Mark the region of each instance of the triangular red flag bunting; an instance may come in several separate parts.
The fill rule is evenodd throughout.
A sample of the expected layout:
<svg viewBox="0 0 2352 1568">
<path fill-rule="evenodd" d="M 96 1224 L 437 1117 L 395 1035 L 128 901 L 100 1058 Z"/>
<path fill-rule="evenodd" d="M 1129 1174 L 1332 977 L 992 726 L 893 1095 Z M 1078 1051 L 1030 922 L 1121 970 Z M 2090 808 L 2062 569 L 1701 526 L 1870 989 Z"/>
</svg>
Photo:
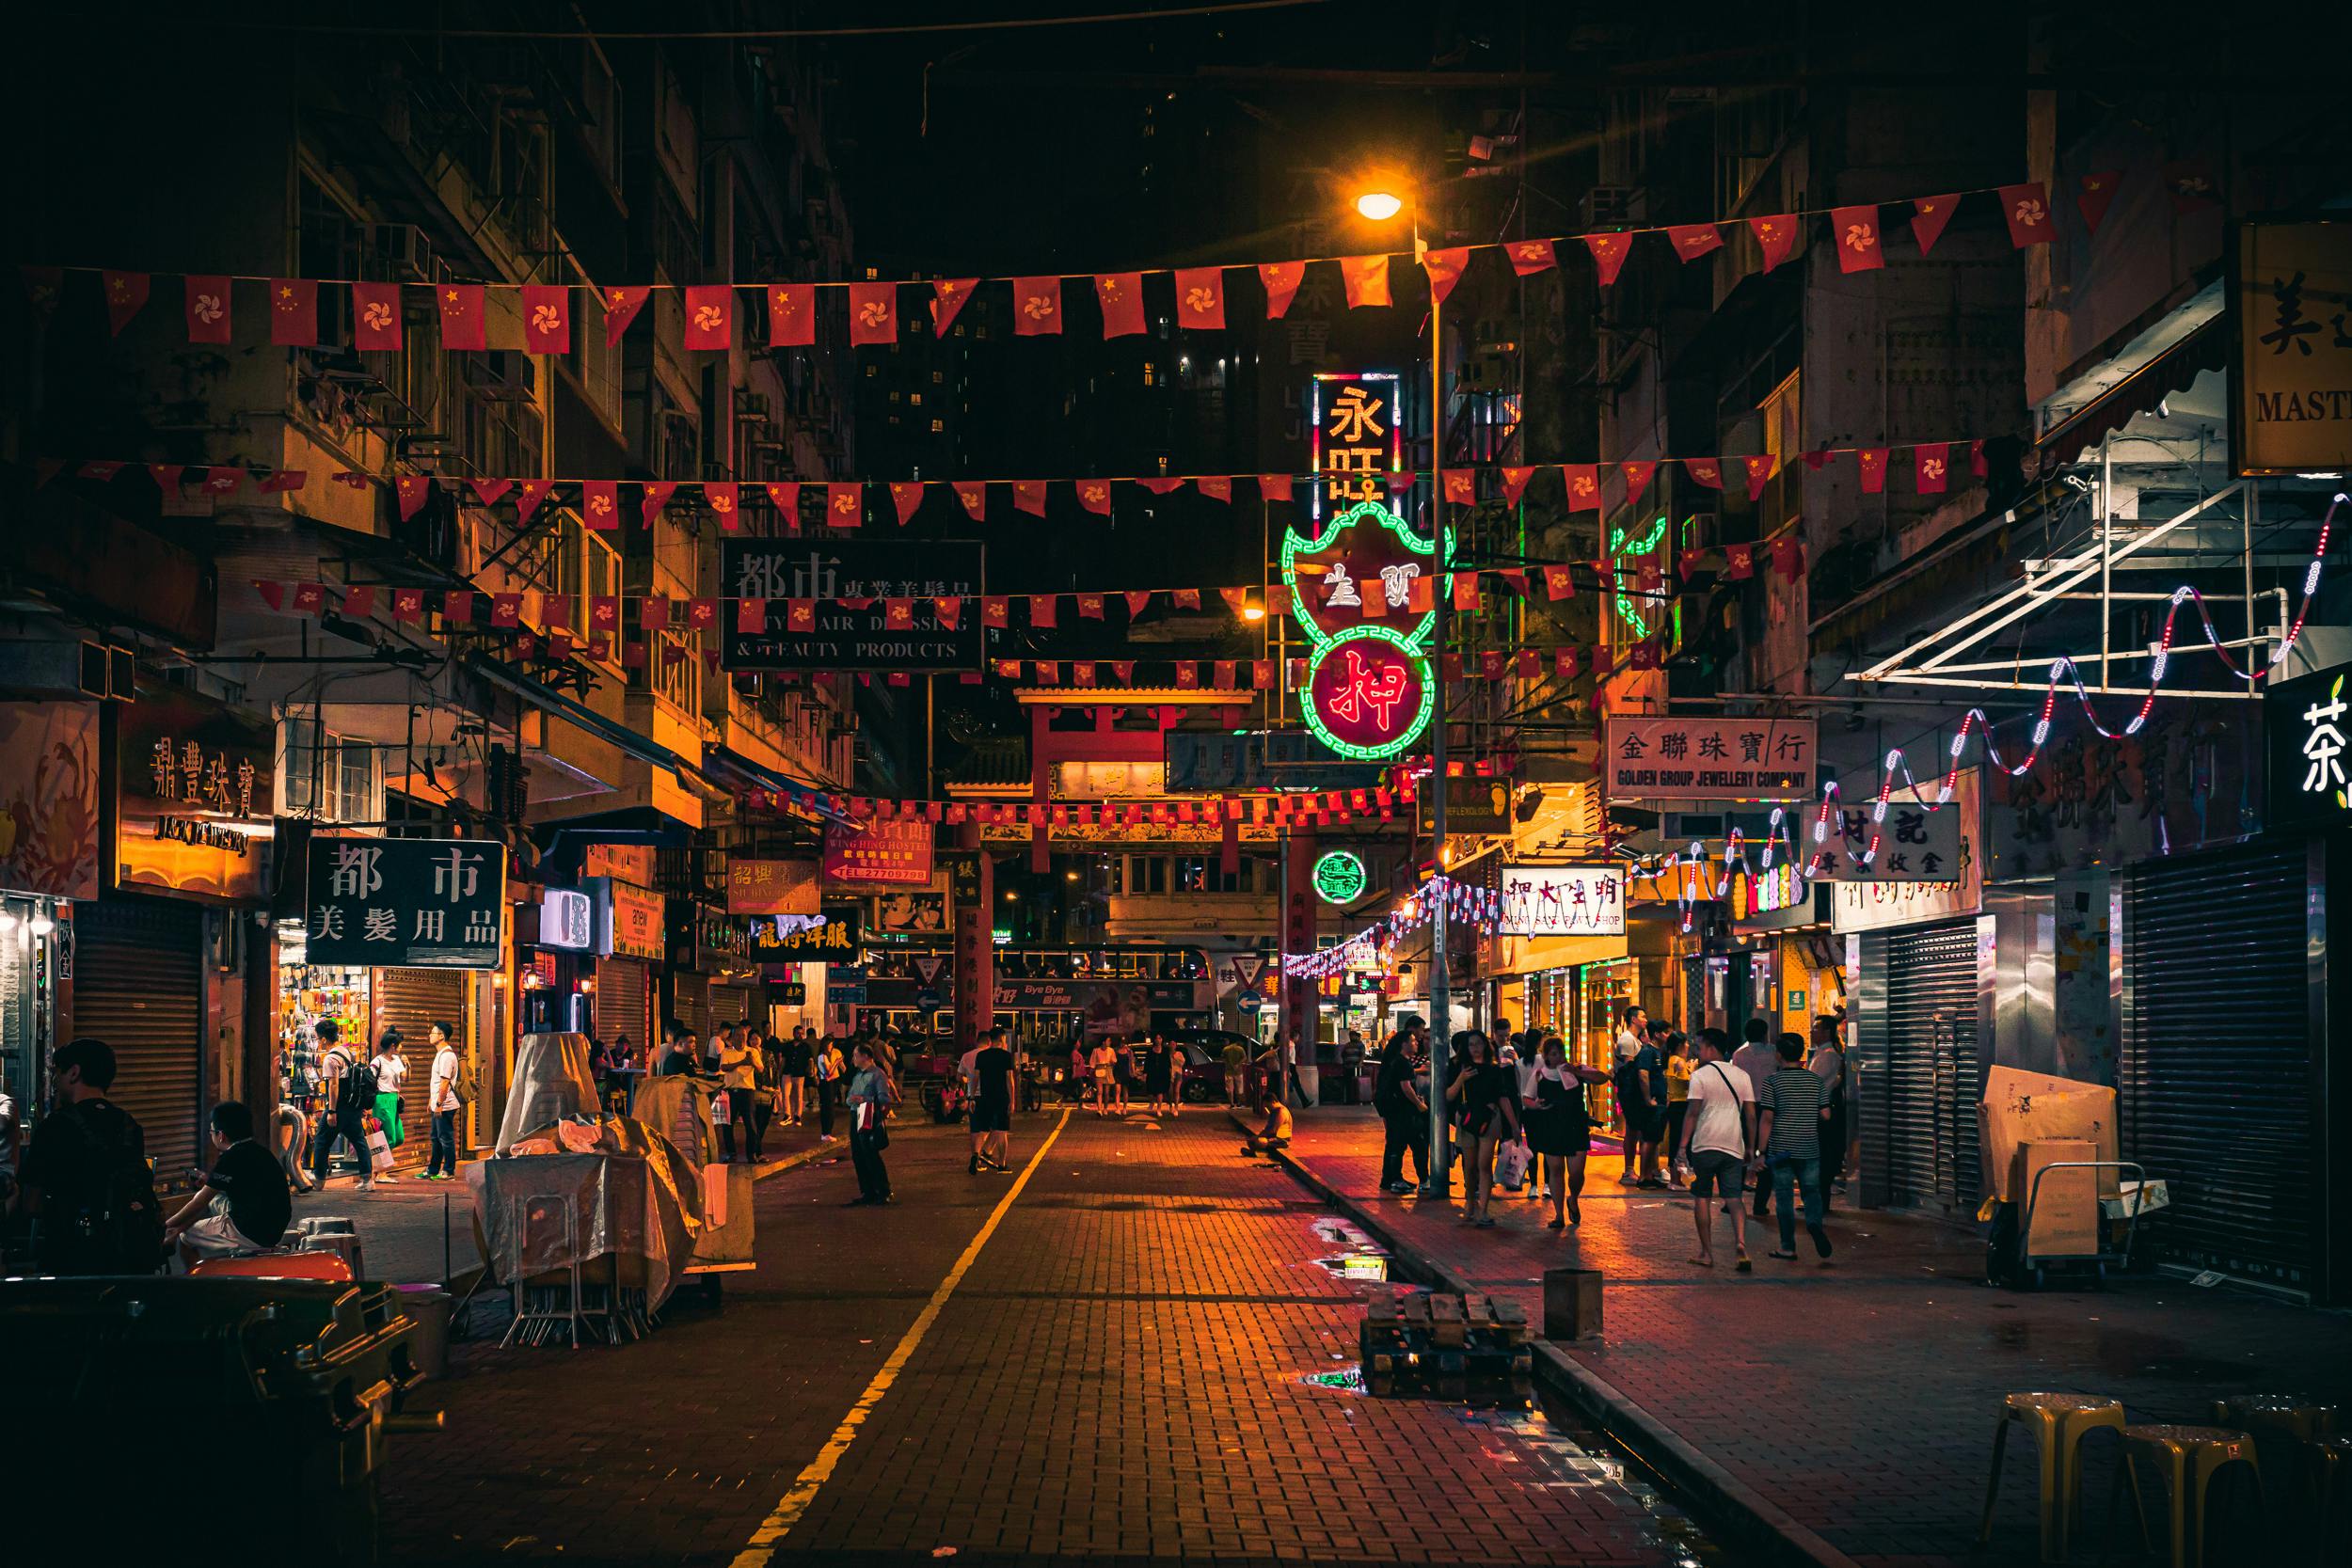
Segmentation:
<svg viewBox="0 0 2352 1568">
<path fill-rule="evenodd" d="M 814 631 L 815 600 L 807 598 L 795 598 L 787 601 L 787 629 L 795 633 Z"/>
<path fill-rule="evenodd" d="M 2076 204 L 2088 232 L 2094 236 L 2112 200 L 2122 177 L 2122 170 L 2106 170 L 2082 175 L 2077 182 Z"/>
<path fill-rule="evenodd" d="M 1552 564 L 1542 568 L 1548 598 L 1557 601 L 1572 597 L 1575 593 L 1571 568 L 1564 564 Z"/>
<path fill-rule="evenodd" d="M 684 346 L 689 350 L 712 352 L 728 350 L 732 345 L 733 288 L 725 284 L 690 285 L 684 289 Z"/>
<path fill-rule="evenodd" d="M 936 338 L 944 338 L 977 285 L 977 278 L 943 279 L 933 280 L 933 299 L 929 303 Z"/>
<path fill-rule="evenodd" d="M 1599 284 L 1604 287 L 1613 285 L 1629 252 L 1632 236 L 1627 232 L 1588 233 L 1581 237 L 1594 260 Z"/>
<path fill-rule="evenodd" d="M 110 325 L 110 335 L 118 336 L 144 306 L 150 297 L 151 279 L 148 273 L 105 270 L 101 273 L 102 285 Z"/>
<path fill-rule="evenodd" d="M 1522 598 L 1529 597 L 1529 575 L 1524 567 L 1503 567 L 1497 569 L 1497 573 L 1514 593 Z"/>
<path fill-rule="evenodd" d="M 1013 484 L 1015 510 L 1042 518 L 1046 514 L 1046 486 L 1043 481 L 1014 481 Z"/>
<path fill-rule="evenodd" d="M 602 293 L 607 346 L 615 346 L 650 297 L 650 286 L 608 286 Z"/>
<path fill-rule="evenodd" d="M 1247 601 L 1247 590 L 1237 587 L 1225 587 L 1217 591 L 1233 615 L 1240 616 L 1244 612 Z"/>
<path fill-rule="evenodd" d="M 1391 305 L 1388 277 L 1390 258 L 1385 254 L 1340 258 L 1340 264 L 1347 305 L 1351 309 Z"/>
<path fill-rule="evenodd" d="M 1105 339 L 1142 334 L 1145 328 L 1142 291 L 1142 275 L 1137 273 L 1097 274 L 1094 279 Z"/>
<path fill-rule="evenodd" d="M 1448 653 L 1442 656 L 1441 666 L 1445 678 L 1450 682 L 1460 682 L 1464 676 L 1464 668 L 1462 656 L 1454 653 Z"/>
<path fill-rule="evenodd" d="M 1770 550 L 1773 569 L 1786 580 L 1794 581 L 1804 574 L 1804 549 L 1801 542 L 1792 536 L 1784 536 L 1773 541 Z"/>
<path fill-rule="evenodd" d="M 286 602 L 286 583 L 265 580 L 256 580 L 254 586 L 268 609 L 274 612 L 283 612 Z"/>
<path fill-rule="evenodd" d="M 392 616 L 395 622 L 403 624 L 417 624 L 422 620 L 425 592 L 420 588 L 395 588 L 392 596 Z"/>
<path fill-rule="evenodd" d="M 1475 572 L 1461 572 L 1453 577 L 1453 607 L 1456 611 L 1474 612 L 1479 608 L 1480 598 L 1479 584 Z"/>
<path fill-rule="evenodd" d="M 671 602 L 666 596 L 654 595 L 644 598 L 641 602 L 640 620 L 641 627 L 649 630 L 665 630 L 671 626 Z"/>
<path fill-rule="evenodd" d="M 913 626 L 913 602 L 911 598 L 899 597 L 889 597 L 884 599 L 885 630 L 911 630 Z"/>
<path fill-rule="evenodd" d="M 403 342 L 403 321 L 399 284 L 358 282 L 352 284 L 354 348 L 375 351 L 399 351 Z"/>
<path fill-rule="evenodd" d="M 1725 546 L 1726 560 L 1725 577 L 1731 580 L 1745 580 L 1753 577 L 1755 547 L 1752 544 L 1736 544 Z"/>
<path fill-rule="evenodd" d="M 986 510 L 985 483 L 981 482 L 954 482 L 951 487 L 969 516 L 976 521 L 984 521 Z"/>
<path fill-rule="evenodd" d="M 2160 177 L 2176 215 L 2217 205 L 2218 192 L 2208 163 L 2201 158 L 2168 162 L 2160 166 Z"/>
<path fill-rule="evenodd" d="M 1878 223 L 1879 212 L 1876 204 L 1836 207 L 1832 212 L 1832 233 L 1836 241 L 1841 273 L 1881 269 L 1884 263 L 1883 247 Z"/>
<path fill-rule="evenodd" d="M 1166 496 L 1182 487 L 1184 481 L 1182 477 L 1159 477 L 1140 478 L 1136 482 L 1149 492 L 1157 496 Z"/>
<path fill-rule="evenodd" d="M 518 525 L 528 523 L 535 512 L 552 491 L 551 483 L 536 480 L 524 480 L 519 486 L 516 502 Z"/>
<path fill-rule="evenodd" d="M 1271 689 L 1273 683 L 1274 660 L 1262 658 L 1251 661 L 1250 670 L 1250 684 L 1255 689 Z"/>
<path fill-rule="evenodd" d="M 448 351 L 480 351 L 487 349 L 485 302 L 483 285 L 452 283 L 439 285 L 435 292 L 440 323 L 442 345 Z"/>
<path fill-rule="evenodd" d="M 987 627 L 1005 627 L 1009 626 L 1009 599 L 1008 595 L 982 595 L 982 625 Z"/>
<path fill-rule="evenodd" d="M 1199 476 L 1196 481 L 1199 490 L 1204 497 L 1221 502 L 1231 502 L 1232 486 L 1231 476 Z"/>
<path fill-rule="evenodd" d="M 541 597 L 542 618 L 549 626 L 571 626 L 574 596 L 567 594 L 543 594 Z"/>
<path fill-rule="evenodd" d="M 1503 485 L 1506 505 L 1518 506 L 1534 470 L 1534 467 L 1518 467 L 1504 466 L 1500 470 Z"/>
<path fill-rule="evenodd" d="M 1668 227 L 1666 233 L 1678 258 L 1687 262 L 1722 248 L 1724 242 L 1720 228 L 1712 222 Z"/>
<path fill-rule="evenodd" d="M 1466 506 L 1476 502 L 1474 472 L 1459 469 L 1446 471 L 1443 476 L 1444 494 L 1448 502 Z"/>
<path fill-rule="evenodd" d="M 1132 684 L 1135 669 L 1135 661 L 1131 660 L 1113 661 L 1112 667 L 1121 684 Z"/>
<path fill-rule="evenodd" d="M 739 529 L 739 484 L 735 482 L 715 482 L 705 483 L 702 488 L 706 503 L 724 531 L 734 531 Z"/>
<path fill-rule="evenodd" d="M 1229 659 L 1214 661 L 1213 684 L 1218 689 L 1230 690 L 1235 689 L 1237 661 Z"/>
<path fill-rule="evenodd" d="M 1200 605 L 1200 596 L 1199 589 L 1176 589 L 1172 594 L 1173 602 L 1176 608 L 1198 610 Z"/>
<path fill-rule="evenodd" d="M 476 479 L 469 482 L 469 485 L 481 506 L 493 506 L 513 488 L 514 481 L 505 479 Z"/>
<path fill-rule="evenodd" d="M 1225 325 L 1223 269 L 1219 267 L 1176 269 L 1174 279 L 1179 325 L 1184 327 L 1200 329 L 1222 329 Z"/>
<path fill-rule="evenodd" d="M 1425 249 L 1421 260 L 1429 279 L 1434 298 L 1441 304 L 1447 300 L 1466 267 L 1470 252 L 1468 246 Z"/>
<path fill-rule="evenodd" d="M 262 494 L 278 494 L 301 491 L 307 483 L 307 471 L 299 469 L 279 469 L 259 483 L 258 489 Z"/>
<path fill-rule="evenodd" d="M 1686 548 L 1677 552 L 1677 575 L 1680 580 L 1687 584 L 1699 567 L 1704 552 L 1698 548 Z"/>
<path fill-rule="evenodd" d="M 568 355 L 571 345 L 570 288 L 559 285 L 524 285 L 521 291 L 525 349 L 532 354 Z"/>
<path fill-rule="evenodd" d="M 1175 667 L 1175 685 L 1181 689 L 1193 689 L 1199 687 L 1199 672 L 1197 664 L 1190 660 L 1180 660 Z"/>
<path fill-rule="evenodd" d="M 617 483 L 610 481 L 584 481 L 583 485 L 582 515 L 584 526 L 591 531 L 614 531 L 620 527 Z"/>
<path fill-rule="evenodd" d="M 737 611 L 735 628 L 738 632 L 757 635 L 763 635 L 767 628 L 767 602 L 765 598 L 744 597 L 737 600 Z"/>
<path fill-rule="evenodd" d="M 771 347 L 805 347 L 814 345 L 816 325 L 815 285 L 771 283 L 766 290 Z"/>
<path fill-rule="evenodd" d="M 1013 278 L 1014 327 L 1016 335 L 1058 335 L 1061 331 L 1061 279 L 1057 277 L 1025 277 Z"/>
<path fill-rule="evenodd" d="M 762 487 L 770 503 L 777 512 L 787 530 L 797 531 L 799 525 L 799 508 L 801 485 L 798 482 L 762 482 Z"/>
<path fill-rule="evenodd" d="M 1557 264 L 1554 243 L 1548 239 L 1512 241 L 1506 247 L 1515 274 L 1522 278 L 1551 269 Z"/>
<path fill-rule="evenodd" d="M 1124 597 L 1131 621 L 1142 615 L 1148 608 L 1152 594 L 1150 590 L 1125 591 Z"/>
<path fill-rule="evenodd" d="M 490 594 L 491 606 L 490 625 L 495 627 L 511 629 L 519 626 L 522 595 L 520 592 L 501 592 Z"/>
<path fill-rule="evenodd" d="M 112 480 L 126 465 L 120 461 L 97 460 L 82 464 L 76 471 L 76 477 L 103 483 Z"/>
<path fill-rule="evenodd" d="M 326 602 L 324 586 L 316 582 L 294 584 L 290 606 L 294 613 L 316 614 L 324 610 Z"/>
<path fill-rule="evenodd" d="M 1645 558 L 1638 564 L 1636 575 L 1636 586 L 1641 593 L 1647 594 L 1657 594 L 1662 593 L 1664 586 L 1663 566 L 1656 561 Z"/>
<path fill-rule="evenodd" d="M 1740 459 L 1745 469 L 1748 499 L 1753 501 L 1759 499 L 1774 469 L 1774 459 L 1769 454 L 1745 456 Z"/>
<path fill-rule="evenodd" d="M 827 510 L 824 521 L 826 526 L 843 530 L 856 529 L 862 525 L 863 486 L 857 482 L 827 483 Z"/>
<path fill-rule="evenodd" d="M 1268 319 L 1279 319 L 1285 315 L 1304 277 L 1305 262 L 1260 263 L 1257 269 L 1266 296 L 1266 315 Z"/>
<path fill-rule="evenodd" d="M 1075 595 L 1078 611 L 1082 619 L 1100 620 L 1104 619 L 1105 604 L 1105 595 L 1099 593 L 1081 593 Z"/>
<path fill-rule="evenodd" d="M 1714 458 L 1686 458 L 1681 460 L 1684 469 L 1696 483 L 1708 488 L 1720 490 L 1722 486 L 1721 460 Z"/>
<path fill-rule="evenodd" d="M 1986 478 L 1989 472 L 1984 438 L 1976 438 L 1969 442 L 1969 464 L 1972 476 L 1978 478 Z"/>
<path fill-rule="evenodd" d="M 1810 469 L 1818 472 L 1825 467 L 1831 455 L 1830 450 L 1825 449 L 1818 449 L 1801 453 L 1803 460 Z"/>
<path fill-rule="evenodd" d="M 1565 486 L 1567 510 L 1571 512 L 1582 510 L 1597 510 L 1601 504 L 1601 489 L 1597 464 L 1573 464 L 1562 466 Z"/>
<path fill-rule="evenodd" d="M 1946 194 L 1915 199 L 1911 229 L 1923 259 L 1930 254 L 1950 219 L 1960 198 L 1956 194 Z"/>
<path fill-rule="evenodd" d="M 404 521 L 412 519 L 432 493 L 433 483 L 430 476 L 404 475 L 395 478 L 396 505 L 399 517 Z"/>
<path fill-rule="evenodd" d="M 1529 648 L 1519 650 L 1516 659 L 1518 675 L 1523 679 L 1536 679 L 1541 677 L 1542 656 L 1539 650 Z M 1356 804 L 1356 809 L 1364 809 L 1359 800 Z M 1362 791 L 1355 794 L 1360 798 Z"/>
<path fill-rule="evenodd" d="M 1658 669 L 1660 665 L 1659 650 L 1654 641 L 1645 640 L 1635 644 L 1630 651 L 1629 661 L 1630 668 L 1639 671 L 1650 671 Z"/>
<path fill-rule="evenodd" d="M 1637 504 L 1651 480 L 1658 466 L 1655 460 L 1629 460 L 1619 463 L 1619 471 L 1625 485 L 1625 500 L 1628 505 Z"/>
<path fill-rule="evenodd" d="M 1425 614 L 1435 610 L 1436 592 L 1434 578 L 1417 576 L 1408 580 L 1406 597 L 1406 610 L 1413 614 Z"/>
<path fill-rule="evenodd" d="M 312 278 L 277 278 L 270 281 L 270 343 L 277 347 L 312 347 L 318 344 L 317 309 L 318 283 Z"/>
<path fill-rule="evenodd" d="M 1076 482 L 1074 487 L 1078 501 L 1083 510 L 1096 515 L 1108 516 L 1111 513 L 1111 483 L 1105 479 L 1083 479 Z"/>
<path fill-rule="evenodd" d="M 1052 628 L 1057 626 L 1057 606 L 1056 594 L 1032 594 L 1027 596 L 1029 622 L 1033 627 Z"/>
<path fill-rule="evenodd" d="M 676 482 L 646 482 L 642 488 L 641 513 L 648 527 L 657 520 L 678 486 Z"/>
<path fill-rule="evenodd" d="M 963 601 L 961 596 L 953 595 L 934 596 L 933 604 L 938 624 L 945 629 L 954 630 L 958 628 Z"/>
<path fill-rule="evenodd" d="M 921 482 L 891 482 L 888 487 L 897 511 L 898 521 L 902 527 L 909 523 L 920 507 L 923 499 L 924 485 Z"/>
<path fill-rule="evenodd" d="M 1257 477 L 1263 501 L 1269 503 L 1277 501 L 1289 502 L 1294 499 L 1294 484 L 1293 476 L 1286 474 L 1264 474 Z"/>
<path fill-rule="evenodd" d="M 184 315 L 189 342 L 225 346 L 232 341 L 230 312 L 230 279 L 225 276 L 191 276 L 184 277 Z"/>
<path fill-rule="evenodd" d="M 1091 687 L 1097 684 L 1097 661 L 1089 660 L 1085 661 L 1073 661 L 1072 667 L 1073 684 L 1081 687 Z"/>
<path fill-rule="evenodd" d="M 2014 247 L 2021 248 L 2032 245 L 2053 243 L 2057 236 L 2044 185 L 2038 182 L 2001 186 L 1999 192 L 2004 217 Z"/>
<path fill-rule="evenodd" d="M 1762 253 L 1764 273 L 1772 271 L 1789 255 L 1798 235 L 1798 219 L 1794 214 L 1783 214 L 1751 218 L 1748 222 Z"/>
<path fill-rule="evenodd" d="M 1925 443 L 1915 446 L 1915 474 L 1918 494 L 1943 494 L 1947 489 L 1948 472 L 1948 443 Z"/>
<path fill-rule="evenodd" d="M 1856 453 L 1862 490 L 1865 494 L 1881 494 L 1884 489 L 1885 469 L 1889 448 L 1860 448 Z"/>
<path fill-rule="evenodd" d="M 853 346 L 887 345 L 896 342 L 898 332 L 897 310 L 897 283 L 888 281 L 851 282 L 848 287 L 850 316 L 850 341 Z"/>
</svg>

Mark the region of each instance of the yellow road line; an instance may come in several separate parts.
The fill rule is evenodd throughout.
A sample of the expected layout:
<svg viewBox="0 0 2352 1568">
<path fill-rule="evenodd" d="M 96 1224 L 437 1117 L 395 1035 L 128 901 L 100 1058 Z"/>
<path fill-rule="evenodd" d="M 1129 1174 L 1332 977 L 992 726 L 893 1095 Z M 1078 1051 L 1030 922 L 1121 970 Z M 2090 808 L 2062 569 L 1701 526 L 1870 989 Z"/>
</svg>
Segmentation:
<svg viewBox="0 0 2352 1568">
<path fill-rule="evenodd" d="M 734 1558 L 731 1568 L 767 1568 L 785 1536 L 803 1517 L 822 1485 L 834 1472 L 866 1420 L 892 1386 L 949 1299 L 1067 1125 L 1072 1112 L 1065 1108 L 1060 1118 L 966 1247 L 821 1449 L 751 1537 L 747 1547 Z"/>
</svg>

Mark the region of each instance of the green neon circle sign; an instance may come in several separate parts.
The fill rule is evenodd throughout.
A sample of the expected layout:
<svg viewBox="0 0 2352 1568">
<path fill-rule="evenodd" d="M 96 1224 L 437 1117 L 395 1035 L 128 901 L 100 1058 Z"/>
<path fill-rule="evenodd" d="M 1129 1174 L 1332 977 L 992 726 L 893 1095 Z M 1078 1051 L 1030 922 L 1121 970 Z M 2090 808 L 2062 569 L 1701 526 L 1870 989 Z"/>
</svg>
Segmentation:
<svg viewBox="0 0 2352 1568">
<path fill-rule="evenodd" d="M 1451 594 L 1453 578 L 1450 569 L 1454 531 L 1446 528 L 1441 550 L 1440 541 L 1422 539 L 1394 512 L 1376 501 L 1364 501 L 1328 517 L 1321 532 L 1311 538 L 1286 528 L 1282 545 L 1280 570 L 1283 581 L 1290 593 L 1293 616 L 1311 642 L 1322 646 L 1357 629 L 1352 626 L 1327 626 L 1299 581 L 1298 562 L 1335 548 L 1343 533 L 1359 524 L 1386 529 L 1410 556 L 1432 558 L 1437 594 Z M 1437 618 L 1434 608 L 1412 618 L 1411 641 L 1416 645 L 1425 640 Z M 1385 593 L 1385 585 L 1374 585 L 1369 592 Z"/>
<path fill-rule="evenodd" d="M 1367 881 L 1366 868 L 1359 857 L 1348 850 L 1333 850 L 1323 855 L 1315 863 L 1311 875 L 1316 894 L 1327 903 L 1341 907 L 1352 903 L 1362 895 Z"/>
<path fill-rule="evenodd" d="M 1331 752 L 1355 761 L 1383 761 L 1400 754 L 1424 733 L 1435 710 L 1435 688 L 1427 658 L 1413 637 L 1385 626 L 1361 626 L 1321 642 L 1311 659 L 1300 707 L 1311 730 Z"/>
</svg>

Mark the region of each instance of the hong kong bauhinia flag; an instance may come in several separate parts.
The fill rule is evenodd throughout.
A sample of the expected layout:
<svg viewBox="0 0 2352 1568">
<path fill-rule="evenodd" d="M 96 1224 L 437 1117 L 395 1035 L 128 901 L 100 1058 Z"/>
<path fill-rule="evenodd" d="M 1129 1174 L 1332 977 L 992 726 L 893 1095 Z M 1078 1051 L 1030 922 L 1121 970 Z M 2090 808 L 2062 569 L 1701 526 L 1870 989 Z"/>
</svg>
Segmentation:
<svg viewBox="0 0 2352 1568">
<path fill-rule="evenodd" d="M 691 285 L 684 289 L 684 345 L 691 351 L 722 351 L 730 348 L 732 341 L 733 290 L 730 285 Z"/>
<path fill-rule="evenodd" d="M 223 276 L 190 276 L 184 277 L 184 310 L 188 340 L 192 343 L 227 345 L 232 341 L 230 307 L 230 277 Z"/>
<path fill-rule="evenodd" d="M 2055 227 L 2044 185 L 2039 182 L 2001 186 L 1998 192 L 2005 220 L 2014 246 L 2020 248 L 2033 245 L 2053 243 L 2056 238 Z"/>
<path fill-rule="evenodd" d="M 895 282 L 861 282 L 849 285 L 850 322 L 850 341 L 853 345 L 888 345 L 898 338 L 897 286 Z"/>
<path fill-rule="evenodd" d="M 571 345 L 570 288 L 559 285 L 527 285 L 521 290 L 525 348 L 532 354 L 568 355 Z"/>
<path fill-rule="evenodd" d="M 1177 270 L 1174 276 L 1179 325 L 1199 329 L 1221 329 L 1226 325 L 1224 297 L 1223 269 L 1217 266 Z"/>
<path fill-rule="evenodd" d="M 1060 278 L 1056 276 L 1017 277 L 1013 279 L 1014 328 L 1016 335 L 1058 335 L 1061 331 Z"/>
<path fill-rule="evenodd" d="M 1832 213 L 1831 225 L 1837 250 L 1840 271 L 1846 273 L 1883 268 L 1883 248 L 1879 229 L 1877 205 L 1871 204 L 1835 208 Z"/>
<path fill-rule="evenodd" d="M 1375 255 L 1340 258 L 1340 261 L 1346 300 L 1350 309 L 1388 306 L 1391 304 L 1389 284 L 1389 256 Z"/>
<path fill-rule="evenodd" d="M 404 342 L 399 284 L 357 282 L 352 283 L 354 346 L 361 350 L 398 351 Z"/>
</svg>

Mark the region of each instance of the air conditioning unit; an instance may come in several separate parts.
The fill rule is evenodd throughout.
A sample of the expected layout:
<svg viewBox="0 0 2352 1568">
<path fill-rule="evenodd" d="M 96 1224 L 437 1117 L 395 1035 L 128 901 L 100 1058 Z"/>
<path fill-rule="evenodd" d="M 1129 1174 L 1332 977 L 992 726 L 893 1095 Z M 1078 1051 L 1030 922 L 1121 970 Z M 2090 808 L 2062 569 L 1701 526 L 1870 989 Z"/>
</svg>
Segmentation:
<svg viewBox="0 0 2352 1568">
<path fill-rule="evenodd" d="M 431 244 L 418 226 L 406 224 L 374 225 L 373 234 L 375 250 L 390 280 L 410 282 L 431 282 L 438 279 L 438 261 Z"/>
<path fill-rule="evenodd" d="M 1643 223 L 1646 218 L 1646 192 L 1645 187 L 1626 185 L 1596 185 L 1586 190 L 1580 203 L 1581 227 L 1590 230 Z"/>
<path fill-rule="evenodd" d="M 88 641 L 0 642 L 0 689 L 16 698 L 133 700 L 136 661 L 131 651 Z"/>
</svg>

